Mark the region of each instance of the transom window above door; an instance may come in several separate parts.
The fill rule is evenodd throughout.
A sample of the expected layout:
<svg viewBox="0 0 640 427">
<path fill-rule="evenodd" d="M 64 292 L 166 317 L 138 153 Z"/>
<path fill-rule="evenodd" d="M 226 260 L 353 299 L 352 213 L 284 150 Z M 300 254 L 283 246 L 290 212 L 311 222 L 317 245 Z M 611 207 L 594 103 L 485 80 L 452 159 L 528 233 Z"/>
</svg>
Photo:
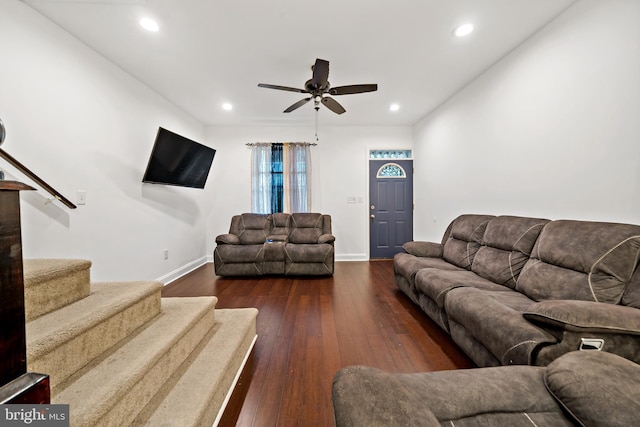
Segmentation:
<svg viewBox="0 0 640 427">
<path fill-rule="evenodd" d="M 408 159 L 412 158 L 412 150 L 395 149 L 397 150 L 370 150 L 369 155 L 369 159 L 384 159 L 393 158 L 404 159 Z"/>
</svg>

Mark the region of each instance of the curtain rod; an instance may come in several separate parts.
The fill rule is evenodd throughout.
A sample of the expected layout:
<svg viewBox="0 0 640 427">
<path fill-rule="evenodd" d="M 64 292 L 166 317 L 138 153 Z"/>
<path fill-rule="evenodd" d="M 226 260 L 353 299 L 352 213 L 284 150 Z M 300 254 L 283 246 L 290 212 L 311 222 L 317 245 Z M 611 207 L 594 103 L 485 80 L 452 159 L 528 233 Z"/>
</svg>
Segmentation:
<svg viewBox="0 0 640 427">
<path fill-rule="evenodd" d="M 302 145 L 317 146 L 317 144 L 316 143 L 302 142 L 285 142 L 282 144 Z M 258 142 L 256 143 L 246 143 L 245 145 L 249 147 L 255 146 L 258 145 L 268 145 L 275 144 L 272 142 Z"/>
</svg>

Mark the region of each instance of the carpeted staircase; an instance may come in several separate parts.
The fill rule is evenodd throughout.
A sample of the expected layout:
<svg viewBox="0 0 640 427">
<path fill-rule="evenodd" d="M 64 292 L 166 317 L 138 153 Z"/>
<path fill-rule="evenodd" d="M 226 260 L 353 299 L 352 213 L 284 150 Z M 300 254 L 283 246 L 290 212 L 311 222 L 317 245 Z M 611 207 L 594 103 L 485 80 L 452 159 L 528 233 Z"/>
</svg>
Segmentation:
<svg viewBox="0 0 640 427">
<path fill-rule="evenodd" d="M 91 262 L 83 260 L 24 260 L 24 273 L 28 371 L 50 374 L 51 388 L 51 402 L 70 404 L 71 426 L 209 426 L 217 424 L 226 403 L 256 339 L 256 309 L 215 309 L 216 297 L 161 298 L 162 283 L 156 282 L 90 283 Z"/>
</svg>

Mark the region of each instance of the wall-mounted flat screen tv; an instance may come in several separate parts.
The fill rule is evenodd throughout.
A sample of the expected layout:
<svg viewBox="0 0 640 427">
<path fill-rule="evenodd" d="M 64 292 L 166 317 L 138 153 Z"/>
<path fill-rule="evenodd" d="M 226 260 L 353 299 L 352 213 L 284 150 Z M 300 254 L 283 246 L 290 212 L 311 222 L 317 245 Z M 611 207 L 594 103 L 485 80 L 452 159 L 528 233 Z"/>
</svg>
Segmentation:
<svg viewBox="0 0 640 427">
<path fill-rule="evenodd" d="M 152 151 L 142 181 L 148 183 L 161 184 L 204 189 L 216 150 L 160 127 L 158 131 Z"/>
</svg>

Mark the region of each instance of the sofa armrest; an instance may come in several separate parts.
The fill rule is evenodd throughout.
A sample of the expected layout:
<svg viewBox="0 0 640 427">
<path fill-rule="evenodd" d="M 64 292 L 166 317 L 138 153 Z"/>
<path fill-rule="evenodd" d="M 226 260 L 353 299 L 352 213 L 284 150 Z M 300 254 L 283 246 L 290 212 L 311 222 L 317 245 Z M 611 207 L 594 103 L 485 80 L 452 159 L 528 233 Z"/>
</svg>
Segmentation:
<svg viewBox="0 0 640 427">
<path fill-rule="evenodd" d="M 335 236 L 334 236 L 331 234 L 323 234 L 318 238 L 318 242 L 319 244 L 324 243 L 330 243 L 332 244 L 335 240 Z"/>
<path fill-rule="evenodd" d="M 546 325 L 572 332 L 592 332 L 640 335 L 640 310 L 632 307 L 587 301 L 571 300 L 550 300 L 536 303 L 524 313 L 524 317 L 542 327 Z"/>
<path fill-rule="evenodd" d="M 332 388 L 332 399 L 337 427 L 370 426 L 432 426 L 449 425 L 448 421 L 485 416 L 494 413 L 511 414 L 526 413 L 536 419 L 536 412 L 546 417 L 563 418 L 562 410 L 547 390 L 544 383 L 544 368 L 528 366 L 513 366 L 402 374 L 387 373 L 374 368 L 359 366 L 342 368 L 334 377 Z M 483 425 L 509 425 L 506 419 L 500 424 L 498 419 L 485 419 Z"/>
<path fill-rule="evenodd" d="M 217 244 L 231 244 L 236 245 L 240 243 L 239 238 L 236 234 L 226 234 L 218 235 L 215 240 Z"/>
<path fill-rule="evenodd" d="M 426 405 L 406 387 L 395 379 L 393 375 L 373 368 L 362 366 L 350 366 L 337 371 L 332 384 L 332 405 L 336 427 L 409 426 L 440 427 L 440 422 Z"/>
<path fill-rule="evenodd" d="M 404 244 L 403 249 L 408 253 L 415 256 L 422 257 L 429 257 L 442 258 L 444 249 L 443 245 L 439 243 L 419 241 L 412 241 Z"/>
</svg>

